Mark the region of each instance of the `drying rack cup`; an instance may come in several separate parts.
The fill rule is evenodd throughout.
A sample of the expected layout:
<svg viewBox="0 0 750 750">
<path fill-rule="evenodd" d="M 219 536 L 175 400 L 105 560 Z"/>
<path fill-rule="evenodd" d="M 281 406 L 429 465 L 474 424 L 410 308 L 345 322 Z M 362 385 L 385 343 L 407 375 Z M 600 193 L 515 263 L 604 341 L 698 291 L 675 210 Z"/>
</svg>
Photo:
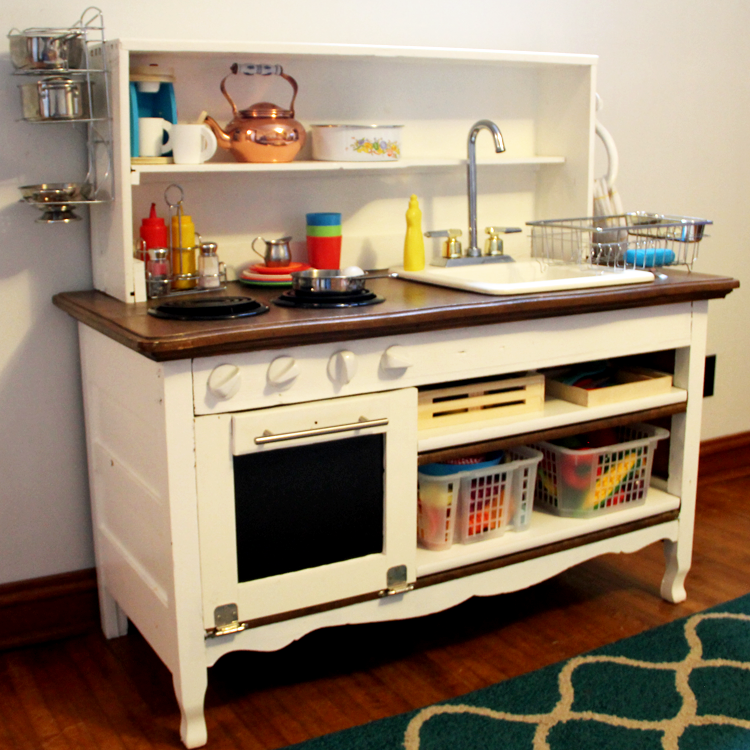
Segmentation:
<svg viewBox="0 0 750 750">
<path fill-rule="evenodd" d="M 642 212 L 632 212 L 608 216 L 574 218 L 526 222 L 531 228 L 532 256 L 553 262 L 595 265 L 618 269 L 647 269 L 675 265 L 687 266 L 690 270 L 698 256 L 699 245 L 704 236 L 706 226 L 713 223 L 708 219 Z"/>
</svg>

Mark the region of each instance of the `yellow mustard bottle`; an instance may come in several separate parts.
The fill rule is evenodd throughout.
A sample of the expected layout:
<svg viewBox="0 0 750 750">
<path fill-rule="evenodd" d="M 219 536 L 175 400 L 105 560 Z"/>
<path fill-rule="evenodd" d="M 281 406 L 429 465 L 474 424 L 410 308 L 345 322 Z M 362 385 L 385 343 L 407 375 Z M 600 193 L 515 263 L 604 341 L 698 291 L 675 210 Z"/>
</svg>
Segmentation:
<svg viewBox="0 0 750 750">
<path fill-rule="evenodd" d="M 171 217 L 172 265 L 172 272 L 175 278 L 172 285 L 174 289 L 190 289 L 197 285 L 196 268 L 196 236 L 195 229 L 191 216 L 180 214 Z M 181 278 L 179 277 L 193 275 L 195 278 Z"/>
<path fill-rule="evenodd" d="M 407 226 L 404 247 L 404 270 L 409 271 L 420 271 L 424 269 L 425 265 L 425 253 L 424 240 L 421 226 L 422 214 L 416 195 L 412 194 L 409 202 L 409 206 L 406 212 L 406 222 Z"/>
</svg>

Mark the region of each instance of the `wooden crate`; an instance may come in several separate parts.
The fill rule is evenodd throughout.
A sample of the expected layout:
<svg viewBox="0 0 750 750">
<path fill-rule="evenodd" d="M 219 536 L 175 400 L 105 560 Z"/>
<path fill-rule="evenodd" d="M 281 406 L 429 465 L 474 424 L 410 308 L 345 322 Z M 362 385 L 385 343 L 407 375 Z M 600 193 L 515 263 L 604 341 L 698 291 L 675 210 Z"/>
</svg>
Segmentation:
<svg viewBox="0 0 750 750">
<path fill-rule="evenodd" d="M 614 384 L 599 388 L 589 390 L 565 384 L 550 378 L 546 381 L 546 392 L 551 396 L 586 407 L 598 406 L 668 393 L 672 386 L 672 375 L 662 372 L 645 368 L 632 367 L 619 370 L 616 375 Z"/>
<path fill-rule="evenodd" d="M 420 391 L 418 399 L 418 429 L 422 430 L 494 419 L 528 412 L 541 411 L 544 406 L 545 379 L 542 374 L 533 373 L 522 376 L 482 382 L 469 383 L 428 390 Z"/>
</svg>

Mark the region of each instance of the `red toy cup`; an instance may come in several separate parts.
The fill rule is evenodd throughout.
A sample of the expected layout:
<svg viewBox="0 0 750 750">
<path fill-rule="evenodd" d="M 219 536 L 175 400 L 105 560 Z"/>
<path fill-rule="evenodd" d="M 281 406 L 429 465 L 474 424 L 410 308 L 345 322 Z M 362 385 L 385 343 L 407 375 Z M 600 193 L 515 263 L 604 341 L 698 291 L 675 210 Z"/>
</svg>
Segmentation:
<svg viewBox="0 0 750 750">
<path fill-rule="evenodd" d="M 341 246 L 342 236 L 326 237 L 317 237 L 307 236 L 308 263 L 314 268 L 319 269 L 331 269 L 338 270 L 340 266 Z"/>
</svg>

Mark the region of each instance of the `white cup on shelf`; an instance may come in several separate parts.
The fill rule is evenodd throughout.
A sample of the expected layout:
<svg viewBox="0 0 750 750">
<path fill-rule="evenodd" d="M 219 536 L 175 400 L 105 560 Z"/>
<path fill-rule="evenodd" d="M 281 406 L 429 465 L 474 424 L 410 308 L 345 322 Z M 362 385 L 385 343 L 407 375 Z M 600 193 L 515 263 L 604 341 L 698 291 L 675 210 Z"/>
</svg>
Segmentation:
<svg viewBox="0 0 750 750">
<path fill-rule="evenodd" d="M 168 124 L 168 139 L 164 150 L 171 150 L 175 164 L 201 164 L 213 156 L 217 148 L 217 141 L 215 135 L 208 126 L 202 123 L 180 123 L 176 124 Z"/>
<path fill-rule="evenodd" d="M 139 156 L 144 157 L 154 157 L 161 156 L 172 148 L 163 143 L 163 136 L 164 132 L 169 130 L 171 123 L 159 117 L 139 117 L 138 122 L 139 150 Z"/>
</svg>

